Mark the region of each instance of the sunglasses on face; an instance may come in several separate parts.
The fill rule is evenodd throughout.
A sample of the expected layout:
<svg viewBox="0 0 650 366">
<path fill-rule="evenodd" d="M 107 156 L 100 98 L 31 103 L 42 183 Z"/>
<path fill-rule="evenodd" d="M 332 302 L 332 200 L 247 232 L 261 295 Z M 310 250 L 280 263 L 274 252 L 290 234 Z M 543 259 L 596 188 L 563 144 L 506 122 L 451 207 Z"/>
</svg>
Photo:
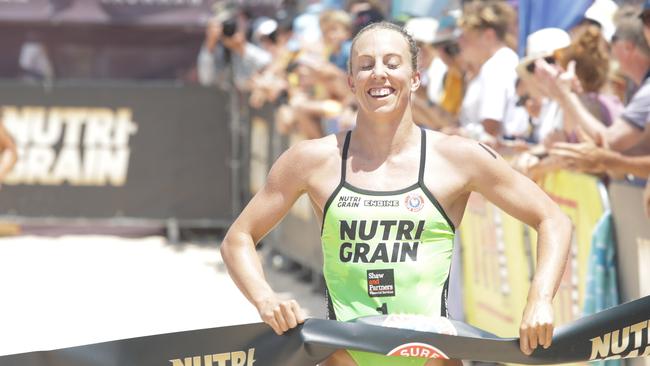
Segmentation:
<svg viewBox="0 0 650 366">
<path fill-rule="evenodd" d="M 527 93 L 519 97 L 516 103 L 516 106 L 520 107 L 525 106 L 526 102 L 530 99 L 530 95 Z"/>
<path fill-rule="evenodd" d="M 533 61 L 526 65 L 526 70 L 530 73 L 534 73 L 536 67 L 535 65 L 535 61 Z M 555 64 L 556 62 L 555 57 L 553 56 L 549 56 L 542 58 L 549 64 Z"/>
</svg>

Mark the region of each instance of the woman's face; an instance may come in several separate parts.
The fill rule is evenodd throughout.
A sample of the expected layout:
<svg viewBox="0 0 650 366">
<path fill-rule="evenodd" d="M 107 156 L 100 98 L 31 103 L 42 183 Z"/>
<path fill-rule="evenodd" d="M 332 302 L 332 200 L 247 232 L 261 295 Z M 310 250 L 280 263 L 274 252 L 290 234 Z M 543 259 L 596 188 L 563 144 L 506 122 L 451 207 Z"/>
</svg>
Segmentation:
<svg viewBox="0 0 650 366">
<path fill-rule="evenodd" d="M 464 28 L 462 34 L 459 39 L 459 45 L 462 51 L 462 56 L 467 62 L 475 64 L 480 62 L 485 47 L 485 43 L 483 35 L 485 31 L 478 29 Z"/>
<path fill-rule="evenodd" d="M 357 99 L 360 109 L 367 113 L 382 114 L 399 119 L 409 105 L 411 93 L 417 90 L 420 84 L 419 74 L 412 68 L 408 42 L 399 32 L 388 29 L 375 29 L 362 34 L 354 44 L 351 54 L 351 73 L 348 77 L 348 82 Z"/>
<path fill-rule="evenodd" d="M 323 35 L 324 40 L 327 45 L 334 48 L 338 48 L 341 44 L 350 38 L 350 31 L 346 27 L 341 24 L 334 22 L 330 22 L 332 23 L 325 24 L 321 27 L 321 31 Z"/>
</svg>

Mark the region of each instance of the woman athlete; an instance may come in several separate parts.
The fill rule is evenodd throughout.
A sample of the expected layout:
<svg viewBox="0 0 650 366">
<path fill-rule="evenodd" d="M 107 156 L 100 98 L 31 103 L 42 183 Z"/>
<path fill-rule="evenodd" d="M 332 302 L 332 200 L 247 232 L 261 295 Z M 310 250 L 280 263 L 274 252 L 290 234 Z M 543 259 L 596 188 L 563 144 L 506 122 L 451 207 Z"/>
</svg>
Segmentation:
<svg viewBox="0 0 650 366">
<path fill-rule="evenodd" d="M 301 142 L 290 148 L 275 162 L 264 186 L 253 198 L 230 228 L 221 246 L 223 258 L 235 283 L 257 309 L 262 319 L 280 334 L 304 321 L 303 311 L 297 301 L 281 299 L 266 281 L 255 246 L 285 215 L 299 196 L 306 193 L 322 223 L 323 271 L 327 286 L 330 318 L 345 321 L 365 316 L 382 314 L 420 314 L 432 316 L 447 316 L 446 302 L 448 277 L 454 236 L 471 192 L 476 191 L 514 217 L 536 229 L 538 234 L 537 269 L 531 284 L 520 328 L 520 349 L 527 355 L 540 346 L 550 346 L 553 329 L 552 300 L 559 284 L 568 255 L 572 224 L 555 203 L 533 182 L 516 172 L 491 149 L 473 140 L 420 129 L 411 118 L 411 96 L 421 84 L 417 68 L 417 46 L 404 29 L 383 21 L 366 26 L 353 40 L 349 69 L 348 82 L 359 106 L 356 126 L 352 131 Z M 329 366 L 427 365 L 456 364 L 460 362 L 386 356 L 349 350 L 339 350 L 323 363 Z"/>
</svg>

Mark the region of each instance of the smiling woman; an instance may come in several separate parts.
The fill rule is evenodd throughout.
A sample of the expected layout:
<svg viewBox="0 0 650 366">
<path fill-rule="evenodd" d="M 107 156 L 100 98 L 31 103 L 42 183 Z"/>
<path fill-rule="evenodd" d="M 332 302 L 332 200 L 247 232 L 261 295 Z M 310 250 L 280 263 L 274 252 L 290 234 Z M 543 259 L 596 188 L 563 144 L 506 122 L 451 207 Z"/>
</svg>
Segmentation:
<svg viewBox="0 0 650 366">
<path fill-rule="evenodd" d="M 419 88 L 420 78 L 417 68 L 418 47 L 413 39 L 401 27 L 387 22 L 373 23 L 359 32 L 352 42 L 352 48 L 349 69 L 349 84 L 357 99 L 359 106 L 359 113 L 358 118 L 368 118 L 370 113 L 375 121 L 384 120 L 389 121 L 399 117 L 411 119 L 410 108 L 406 108 L 410 102 L 410 94 Z"/>
<path fill-rule="evenodd" d="M 348 84 L 359 105 L 355 129 L 349 131 L 299 143 L 290 148 L 275 162 L 265 184 L 231 226 L 220 249 L 231 276 L 242 292 L 256 307 L 262 319 L 280 335 L 305 320 L 297 300 L 281 298 L 266 281 L 255 246 L 282 218 L 303 193 L 308 195 L 316 213 L 322 221 L 321 235 L 329 319 L 344 321 L 381 314 L 417 314 L 430 317 L 447 317 L 447 292 L 455 231 L 460 222 L 471 191 L 478 192 L 504 210 L 538 230 L 538 270 L 532 284 L 522 322 L 521 350 L 528 355 L 539 345 L 549 347 L 553 329 L 552 300 L 566 261 L 572 224 L 553 202 L 533 182 L 513 171 L 505 161 L 488 148 L 474 141 L 417 128 L 411 115 L 411 97 L 420 85 L 420 76 L 417 70 L 417 46 L 403 28 L 387 23 L 376 23 L 360 31 L 353 41 L 349 66 Z M 436 365 L 460 364 L 457 360 L 386 356 L 342 349 L 322 363 L 327 366 Z"/>
</svg>

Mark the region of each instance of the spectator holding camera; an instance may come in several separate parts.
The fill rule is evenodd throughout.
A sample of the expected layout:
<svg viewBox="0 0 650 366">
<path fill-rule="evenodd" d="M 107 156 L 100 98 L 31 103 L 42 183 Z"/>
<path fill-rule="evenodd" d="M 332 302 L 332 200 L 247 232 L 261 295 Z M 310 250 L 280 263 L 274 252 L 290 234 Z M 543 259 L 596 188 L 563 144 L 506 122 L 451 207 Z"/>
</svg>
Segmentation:
<svg viewBox="0 0 650 366">
<path fill-rule="evenodd" d="M 540 59 L 546 59 L 550 62 L 556 63 L 555 55 L 570 46 L 571 40 L 567 32 L 558 28 L 544 28 L 530 34 L 526 41 L 526 56 L 519 64 L 516 70 L 519 78 L 516 84 L 517 101 L 509 105 L 507 116 L 507 125 L 506 132 L 513 140 L 508 146 L 526 148 L 522 153 L 516 156 L 512 163 L 514 167 L 534 180 L 538 180 L 548 171 L 558 169 L 557 162 L 547 158 L 547 149 L 544 142 L 566 139 L 562 127 L 563 117 L 561 109 L 557 102 L 545 95 L 541 89 L 536 86 L 533 76 L 535 60 Z"/>
<path fill-rule="evenodd" d="M 615 151 L 622 152 L 634 146 L 641 141 L 643 131 L 648 123 L 650 115 L 650 48 L 643 35 L 643 26 L 638 17 L 625 17 L 619 21 L 616 31 L 612 38 L 612 54 L 618 59 L 621 71 L 640 87 L 629 101 L 620 117 L 616 117 L 609 128 L 593 116 L 581 102 L 575 88 L 576 82 L 575 62 L 569 63 L 566 71 L 560 68 L 551 66 L 543 60 L 536 61 L 535 80 L 538 86 L 544 89 L 547 95 L 558 101 L 565 115 L 565 130 L 571 131 L 579 127 L 592 139 L 599 145 L 603 145 Z"/>
<path fill-rule="evenodd" d="M 545 89 L 538 87 L 533 74 L 536 67 L 536 59 L 542 59 L 547 63 L 557 65 L 558 68 L 568 68 L 568 63 L 573 63 L 576 77 L 574 88 L 577 97 L 586 110 L 605 126 L 609 126 L 619 116 L 623 109 L 618 97 L 609 93 L 606 89 L 609 78 L 609 55 L 606 42 L 602 35 L 601 28 L 591 24 L 584 24 L 577 28 L 571 41 L 568 34 L 561 29 L 553 28 L 542 29 L 528 36 L 528 50 L 535 53 L 521 62 L 517 70 L 527 90 L 527 100 L 541 100 L 541 107 L 535 115 L 530 111 L 534 128 L 533 139 L 541 143 L 518 158 L 516 162 L 518 169 L 525 172 L 534 179 L 538 179 L 548 171 L 566 167 L 568 160 L 554 155 L 546 157 L 550 148 L 556 143 L 564 143 L 560 146 L 574 146 L 565 142 L 577 142 L 581 131 L 565 126 L 571 123 L 564 114 L 560 104 L 554 100 L 552 95 L 545 93 Z M 556 47 L 540 52 L 536 51 L 539 45 L 547 44 L 555 38 Z M 567 47 L 559 47 L 567 43 Z"/>
<path fill-rule="evenodd" d="M 566 71 L 551 66 L 543 61 L 537 61 L 535 78 L 543 88 L 559 102 L 566 114 L 565 128 L 575 128 L 583 134 L 584 144 L 556 144 L 550 154 L 563 160 L 565 165 L 576 170 L 595 173 L 605 173 L 617 177 L 627 174 L 631 174 L 644 178 L 650 174 L 650 156 L 629 156 L 624 153 L 641 142 L 650 118 L 650 48 L 644 37 L 643 26 L 637 15 L 624 17 L 619 20 L 616 31 L 612 39 L 612 53 L 619 61 L 621 70 L 640 87 L 630 99 L 621 115 L 613 120 L 612 124 L 608 127 L 590 113 L 578 98 L 574 88 L 576 76 L 575 63 L 570 63 Z"/>
<path fill-rule="evenodd" d="M 217 11 L 218 15 L 211 19 L 207 27 L 205 40 L 198 57 L 198 77 L 202 86 L 217 85 L 225 89 L 229 88 L 230 83 L 228 71 L 231 67 L 234 86 L 240 90 L 249 90 L 248 82 L 253 75 L 271 62 L 271 56 L 268 52 L 246 40 L 246 25 L 242 17 L 235 11 L 229 9 Z"/>
</svg>

